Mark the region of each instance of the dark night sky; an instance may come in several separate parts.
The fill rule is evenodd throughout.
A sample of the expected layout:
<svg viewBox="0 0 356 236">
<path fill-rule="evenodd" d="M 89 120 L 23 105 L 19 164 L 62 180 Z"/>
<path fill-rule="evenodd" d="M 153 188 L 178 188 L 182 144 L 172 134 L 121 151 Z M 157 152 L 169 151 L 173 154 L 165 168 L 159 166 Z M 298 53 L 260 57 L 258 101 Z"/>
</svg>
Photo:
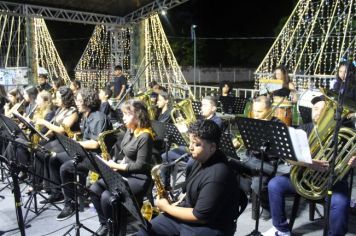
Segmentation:
<svg viewBox="0 0 356 236">
<path fill-rule="evenodd" d="M 266 53 L 273 42 L 273 39 L 253 39 L 247 40 L 237 39 L 223 40 L 201 39 L 205 38 L 248 37 L 272 37 L 276 35 L 274 31 L 281 19 L 289 16 L 293 9 L 296 0 L 277 0 L 265 1 L 261 0 L 249 1 L 227 0 L 222 1 L 210 0 L 191 0 L 173 9 L 169 10 L 166 17 L 161 17 L 166 33 L 170 41 L 175 42 L 180 37 L 186 37 L 183 40 L 190 43 L 190 25 L 195 24 L 199 26 L 196 30 L 198 49 L 198 64 L 205 66 L 247 66 L 256 67 L 263 58 Z M 65 65 L 69 71 L 73 70 L 85 48 L 94 26 L 70 23 L 47 21 L 48 27 Z M 175 50 L 178 61 L 183 60 L 184 54 L 179 54 L 179 51 Z"/>
</svg>

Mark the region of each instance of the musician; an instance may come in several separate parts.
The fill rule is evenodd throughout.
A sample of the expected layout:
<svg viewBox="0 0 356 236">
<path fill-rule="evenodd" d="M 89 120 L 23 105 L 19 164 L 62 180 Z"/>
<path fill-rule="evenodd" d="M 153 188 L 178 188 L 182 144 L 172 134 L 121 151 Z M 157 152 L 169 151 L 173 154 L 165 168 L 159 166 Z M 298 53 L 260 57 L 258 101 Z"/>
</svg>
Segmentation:
<svg viewBox="0 0 356 236">
<path fill-rule="evenodd" d="M 78 129 L 79 125 L 78 121 L 79 117 L 77 109 L 75 104 L 73 92 L 69 87 L 64 86 L 59 88 L 56 95 L 56 103 L 58 107 L 52 120 L 47 122 L 45 119 L 37 119 L 35 122 L 36 125 L 40 125 L 48 129 L 47 133 L 44 135 L 51 139 L 49 142 L 41 142 L 41 144 L 45 149 L 55 153 L 59 153 L 64 152 L 64 149 L 57 139 L 54 139 L 54 133 L 66 134 L 66 129 L 65 131 L 64 126 L 74 131 Z M 47 171 L 49 179 L 55 183 L 59 184 L 60 180 L 59 172 L 59 168 L 51 168 L 51 162 L 55 160 L 54 158 L 48 156 L 48 153 L 44 153 L 39 151 L 40 152 L 36 152 L 36 158 L 38 158 L 39 163 L 44 163 L 45 178 Z M 50 196 L 48 200 L 44 200 L 40 202 L 41 204 L 52 203 L 58 202 L 64 200 L 58 185 L 50 184 Z"/>
<path fill-rule="evenodd" d="M 164 198 L 157 198 L 156 204 L 162 213 L 150 222 L 148 231 L 140 230 L 138 235 L 230 235 L 234 234 L 236 227 L 235 221 L 237 217 L 239 197 L 238 196 L 238 184 L 234 175 L 227 163 L 227 158 L 219 149 L 219 142 L 221 134 L 221 130 L 216 123 L 210 120 L 200 120 L 190 126 L 188 131 L 190 141 L 189 150 L 194 160 L 191 172 L 186 178 L 186 194 L 182 201 L 177 205 L 171 204 Z"/>
<path fill-rule="evenodd" d="M 0 114 L 4 114 L 5 112 L 4 107 L 8 100 L 6 91 L 4 85 L 0 84 Z"/>
<path fill-rule="evenodd" d="M 112 91 L 110 89 L 106 88 L 101 88 L 103 89 L 99 89 L 99 98 L 101 103 L 100 106 L 100 112 L 101 112 L 108 116 L 110 115 L 112 110 L 110 105 L 108 101 L 111 97 L 112 95 Z"/>
<path fill-rule="evenodd" d="M 81 82 L 78 80 L 71 80 L 70 84 L 70 88 L 72 91 L 75 97 L 76 97 L 78 92 L 81 88 Z"/>
<path fill-rule="evenodd" d="M 262 235 L 268 236 L 283 235 L 291 235 L 285 213 L 284 204 L 286 194 L 297 194 L 292 184 L 288 174 L 274 177 L 269 183 L 268 187 L 272 218 L 273 227 Z M 328 235 L 336 236 L 337 235 L 344 235 L 347 233 L 348 223 L 348 214 L 349 202 L 347 176 L 342 180 L 337 182 L 333 187 L 333 191 L 331 201 L 329 224 L 329 231 Z M 312 103 L 313 104 L 312 111 L 312 119 L 315 124 L 323 117 L 320 116 L 325 106 L 325 98 L 322 96 L 313 98 Z M 328 162 L 324 160 L 313 160 L 313 164 L 294 163 L 322 172 L 327 170 L 329 166 Z M 309 134 L 314 124 L 309 124 L 306 126 L 300 127 Z M 348 163 L 352 167 L 356 167 L 356 154 Z"/>
<path fill-rule="evenodd" d="M 172 123 L 171 116 L 170 114 L 172 109 L 171 107 L 171 103 L 169 94 L 166 92 L 162 91 L 158 93 L 157 106 L 159 110 L 158 118 L 156 119 L 160 122 L 165 123 Z"/>
<path fill-rule="evenodd" d="M 108 161 L 107 165 L 127 178 L 128 184 L 140 207 L 144 197 L 147 193 L 152 180 L 151 179 L 150 171 L 153 164 L 152 156 L 153 138 L 153 134 L 150 123 L 148 112 L 145 106 L 141 101 L 134 100 L 126 101 L 121 108 L 123 115 L 123 120 L 127 129 L 121 145 L 124 156 L 123 162 L 117 163 L 112 160 Z M 110 200 L 111 194 L 107 189 L 107 187 L 102 179 L 91 186 L 91 193 L 90 195 L 99 218 L 100 226 L 96 233 L 99 235 L 106 235 L 108 231 L 107 220 L 112 215 L 111 211 Z"/>
<path fill-rule="evenodd" d="M 292 102 L 295 103 L 297 102 L 298 98 L 297 99 L 296 89 L 294 84 L 290 79 L 288 75 L 288 71 L 286 67 L 282 65 L 279 66 L 274 69 L 273 79 L 280 80 L 284 81 L 283 82 L 282 88 L 275 91 L 272 94 L 274 101 L 274 102 L 278 102 L 283 98 L 287 98 L 291 97 Z"/>
<path fill-rule="evenodd" d="M 60 87 L 65 86 L 65 83 L 63 78 L 59 77 L 54 77 L 52 80 L 53 86 L 51 91 L 52 93 L 52 101 L 55 102 L 56 102 L 56 97 L 57 91 L 58 91 Z M 53 105 L 57 106 L 56 104 Z"/>
<path fill-rule="evenodd" d="M 15 89 L 10 90 L 7 95 L 8 101 L 5 105 L 4 108 L 4 112 L 5 116 L 11 117 L 12 116 L 12 112 L 17 111 L 20 113 L 23 113 L 22 102 L 23 104 L 23 97 L 19 89 L 15 88 Z"/>
<path fill-rule="evenodd" d="M 113 92 L 113 97 L 116 99 L 121 99 L 122 97 L 125 93 L 127 86 L 127 80 L 123 74 L 122 67 L 121 65 L 117 65 L 114 69 L 114 77 L 112 81 L 110 81 L 110 88 Z"/>
<path fill-rule="evenodd" d="M 267 186 L 270 179 L 274 177 L 276 173 L 278 162 L 271 157 L 265 157 L 264 162 L 264 171 L 262 179 L 262 184 L 261 193 L 259 198 L 262 209 L 261 215 L 260 215 L 262 219 L 267 220 L 271 218 L 270 211 Z M 252 190 L 252 195 L 253 203 L 255 203 L 254 200 L 255 196 L 258 196 L 259 184 L 259 172 L 254 174 L 254 168 L 260 168 L 261 158 L 259 153 L 251 152 L 248 151 L 246 154 L 249 158 L 245 163 L 246 166 L 251 166 L 252 176 L 251 181 L 241 176 L 241 184 L 244 186 L 248 186 L 246 192 Z M 271 115 L 272 111 L 272 104 L 271 99 L 266 96 L 259 96 L 253 100 L 252 109 L 252 118 L 261 120 L 265 120 L 280 121 Z"/>
<path fill-rule="evenodd" d="M 221 118 L 216 115 L 217 103 L 217 101 L 215 97 L 211 96 L 207 96 L 202 99 L 201 112 L 200 112 L 202 120 L 211 120 L 215 122 L 218 126 L 221 130 L 222 129 L 223 123 Z M 183 146 L 180 146 L 170 151 L 169 150 L 168 155 L 166 153 L 162 154 L 162 161 L 166 163 L 170 163 L 173 162 L 181 156 L 187 153 L 188 152 L 187 147 Z M 171 190 L 170 181 L 170 177 L 172 169 L 172 167 L 167 167 L 169 168 L 162 168 L 161 173 L 161 175 L 163 179 L 165 187 L 167 190 Z M 192 163 L 187 156 L 187 160 L 182 160 L 188 162 L 189 164 L 187 165 L 188 169 L 190 168 Z"/>
<path fill-rule="evenodd" d="M 37 87 L 39 91 L 46 90 L 46 91 L 50 91 L 52 90 L 52 86 L 50 85 L 48 81 L 48 77 L 47 74 L 40 74 L 38 77 L 38 85 Z"/>
<path fill-rule="evenodd" d="M 349 75 L 348 87 L 346 88 L 345 95 L 345 99 L 349 99 L 353 102 L 355 102 L 356 100 L 356 80 L 355 75 L 356 75 L 354 66 L 352 63 L 342 62 L 341 62 L 338 69 L 336 82 L 333 87 L 333 90 L 338 93 L 342 85 L 342 83 L 345 83 L 347 78 L 346 78 L 348 73 Z M 343 121 L 346 123 L 351 119 L 356 119 L 356 111 L 354 110 L 347 115 L 347 120 Z M 349 74 L 348 71 L 347 70 L 349 70 Z"/>
<path fill-rule="evenodd" d="M 83 88 L 77 93 L 76 102 L 78 110 L 82 114 L 81 129 L 83 136 L 83 140 L 77 142 L 88 151 L 99 153 L 100 149 L 98 141 L 99 134 L 111 128 L 111 125 L 106 115 L 99 111 L 100 105 L 100 100 L 96 90 L 89 88 Z M 66 187 L 62 188 L 65 202 L 65 206 L 61 212 L 56 218 L 60 221 L 70 218 L 75 212 L 73 201 L 74 199 L 73 185 L 69 184 L 75 181 L 75 177 L 74 174 L 75 170 L 72 158 L 68 156 L 67 152 L 62 152 L 51 158 L 50 165 L 51 171 L 57 170 L 58 177 L 60 174 L 60 182 Z M 80 175 L 80 183 L 85 185 L 85 181 L 88 171 L 86 164 L 90 160 L 83 160 L 83 162 L 78 165 L 78 172 Z"/>
<path fill-rule="evenodd" d="M 24 99 L 26 104 L 25 109 L 24 116 L 28 117 L 28 118 L 32 119 L 36 106 L 36 100 L 38 92 L 37 88 L 33 86 L 27 86 L 24 90 Z"/>
<path fill-rule="evenodd" d="M 220 86 L 219 93 L 220 94 L 219 97 L 231 97 L 235 96 L 233 94 L 233 87 L 231 83 L 227 81 L 223 81 Z"/>
</svg>

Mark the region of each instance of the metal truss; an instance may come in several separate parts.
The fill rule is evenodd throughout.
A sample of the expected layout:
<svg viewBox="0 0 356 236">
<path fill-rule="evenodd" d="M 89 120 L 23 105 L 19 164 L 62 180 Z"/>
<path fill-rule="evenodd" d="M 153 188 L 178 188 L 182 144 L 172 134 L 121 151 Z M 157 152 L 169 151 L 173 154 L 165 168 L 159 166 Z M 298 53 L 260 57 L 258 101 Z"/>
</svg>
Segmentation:
<svg viewBox="0 0 356 236">
<path fill-rule="evenodd" d="M 75 23 L 92 24 L 98 25 L 98 24 L 110 26 L 113 25 L 123 24 L 123 17 L 92 13 L 78 11 L 68 10 L 57 8 L 47 7 L 16 3 L 12 3 L 8 2 L 0 1 L 0 12 L 11 15 L 15 15 L 29 17 L 41 17 L 45 19 L 51 20 L 71 22 Z"/>
<path fill-rule="evenodd" d="M 179 5 L 188 1 L 190 0 L 157 0 L 129 14 L 124 17 L 124 22 L 127 23 L 135 23 L 149 17 L 159 11 L 164 10 L 168 10 Z"/>
<path fill-rule="evenodd" d="M 45 19 L 52 20 L 88 24 L 103 25 L 107 26 L 120 25 L 135 23 L 149 17 L 158 11 L 163 10 L 167 10 L 186 2 L 190 0 L 156 0 L 127 15 L 124 17 L 108 15 L 93 13 L 70 10 L 63 9 L 50 7 L 31 5 L 27 4 L 15 3 L 0 1 L 0 12 L 11 15 L 15 15 L 29 17 L 41 17 Z"/>
</svg>

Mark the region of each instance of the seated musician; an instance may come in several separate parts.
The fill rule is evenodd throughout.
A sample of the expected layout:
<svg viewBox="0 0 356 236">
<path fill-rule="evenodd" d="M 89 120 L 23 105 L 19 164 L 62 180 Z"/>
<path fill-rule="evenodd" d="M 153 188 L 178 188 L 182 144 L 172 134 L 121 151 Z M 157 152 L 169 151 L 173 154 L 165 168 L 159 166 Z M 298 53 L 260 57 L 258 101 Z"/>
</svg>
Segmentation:
<svg viewBox="0 0 356 236">
<path fill-rule="evenodd" d="M 98 94 L 96 90 L 89 88 L 83 88 L 77 92 L 76 103 L 78 110 L 82 115 L 82 119 L 80 125 L 83 136 L 81 141 L 77 142 L 87 150 L 98 153 L 100 152 L 100 147 L 98 141 L 97 142 L 99 134 L 111 128 L 111 125 L 106 115 L 99 111 L 100 103 Z M 73 159 L 65 151 L 56 154 L 55 156 L 50 158 L 50 166 L 51 172 L 57 176 L 56 182 L 64 184 L 63 193 L 65 202 L 65 206 L 62 211 L 57 217 L 57 220 L 64 220 L 72 216 L 74 212 L 74 208 L 73 204 L 74 194 L 73 192 L 74 186 L 66 184 L 75 181 Z M 85 168 L 85 161 L 89 160 L 84 160 L 83 162 L 79 163 L 78 168 L 80 175 L 80 183 L 85 184 L 85 178 L 89 170 Z"/>
<path fill-rule="evenodd" d="M 143 198 L 147 193 L 152 180 L 151 179 L 150 171 L 153 164 L 152 156 L 153 136 L 153 132 L 151 128 L 148 112 L 145 106 L 141 101 L 133 100 L 129 100 L 124 103 L 121 108 L 123 115 L 123 120 L 127 130 L 121 143 L 121 147 L 124 157 L 123 161 L 117 163 L 111 160 L 106 163 L 114 170 L 119 172 L 122 176 L 126 178 L 139 206 L 141 207 Z M 107 187 L 102 179 L 91 186 L 91 199 L 98 214 L 99 220 L 101 225 L 97 231 L 97 235 L 106 235 L 108 232 L 107 220 L 112 216 L 110 202 L 111 193 L 107 189 Z"/>
<path fill-rule="evenodd" d="M 81 89 L 81 82 L 78 80 L 71 80 L 70 84 L 70 88 L 73 92 L 74 96 L 77 96 L 78 91 Z"/>
<path fill-rule="evenodd" d="M 171 117 L 171 113 L 170 115 L 172 109 L 171 106 L 170 98 L 168 93 L 164 91 L 160 91 L 162 92 L 158 92 L 157 106 L 159 110 L 157 121 L 164 123 L 172 123 Z"/>
<path fill-rule="evenodd" d="M 138 235 L 205 235 L 233 235 L 236 229 L 236 225 L 235 221 L 237 217 L 239 197 L 238 196 L 238 184 L 235 176 L 230 168 L 227 164 L 227 158 L 219 149 L 219 142 L 221 134 L 221 130 L 216 123 L 210 120 L 200 120 L 190 126 L 188 132 L 190 141 L 189 150 L 194 160 L 191 172 L 186 176 L 186 195 L 179 204 L 171 204 L 164 198 L 157 197 L 156 204 L 162 213 L 151 221 L 147 231 L 141 230 Z"/>
<path fill-rule="evenodd" d="M 32 86 L 27 86 L 24 90 L 25 109 L 24 116 L 29 118 L 32 119 L 36 106 L 36 100 L 38 93 L 38 91 L 36 87 Z"/>
<path fill-rule="evenodd" d="M 268 187 L 272 218 L 273 227 L 262 235 L 269 236 L 269 235 L 278 236 L 291 235 L 285 212 L 285 203 L 284 203 L 286 194 L 295 194 L 296 190 L 292 184 L 288 173 L 288 175 L 275 176 L 269 183 Z M 331 199 L 331 203 L 329 223 L 329 230 L 328 235 L 336 236 L 337 235 L 346 235 L 348 228 L 348 214 L 349 202 L 347 177 L 344 177 L 342 180 L 337 182 L 333 187 L 333 191 Z M 313 104 L 312 111 L 312 119 L 314 123 L 307 124 L 300 127 L 309 135 L 312 130 L 314 125 L 322 118 L 321 115 L 326 103 L 325 102 L 325 97 L 322 96 L 313 98 L 312 103 Z M 315 170 L 321 172 L 327 171 L 329 165 L 328 161 L 322 160 L 313 160 L 312 164 L 295 163 Z M 356 154 L 349 160 L 348 164 L 352 167 L 356 167 Z"/>
<path fill-rule="evenodd" d="M 56 97 L 57 91 L 58 91 L 60 87 L 65 86 L 65 82 L 64 82 L 63 78 L 59 77 L 56 77 L 52 78 L 53 91 L 52 96 L 52 101 L 54 102 L 56 101 Z M 57 106 L 56 104 L 53 105 Z"/>
<path fill-rule="evenodd" d="M 54 133 L 66 134 L 66 129 L 63 127 L 66 127 L 71 130 L 76 130 L 77 125 L 79 129 L 78 118 L 78 112 L 75 104 L 73 92 L 67 87 L 64 86 L 59 88 L 56 95 L 56 103 L 58 107 L 52 120 L 48 121 L 44 119 L 37 119 L 34 124 L 44 127 L 48 129 L 47 133 L 44 135 L 51 139 L 47 142 L 41 140 L 40 145 L 50 152 L 59 153 L 64 151 L 58 140 L 54 139 Z M 35 160 L 37 165 L 44 165 L 40 168 L 44 168 L 44 177 L 48 178 L 55 183 L 59 183 L 60 178 L 59 173 L 59 168 L 50 169 L 50 163 L 53 159 L 48 154 L 41 151 L 37 151 L 35 156 Z M 50 184 L 51 195 L 48 199 L 48 201 L 41 201 L 42 204 L 56 202 L 64 199 L 58 186 L 59 185 Z M 45 186 L 46 189 L 49 186 Z"/>
<path fill-rule="evenodd" d="M 333 87 L 333 90 L 338 93 L 340 90 L 342 83 L 346 81 L 347 73 L 348 75 L 347 70 L 349 70 L 349 77 L 348 86 L 346 89 L 345 94 L 345 98 L 350 100 L 351 102 L 355 102 L 356 100 L 356 74 L 354 65 L 351 62 L 348 66 L 347 62 L 341 62 L 338 69 L 336 82 L 335 83 Z M 343 122 L 346 126 L 354 128 L 356 128 L 356 110 L 352 110 L 347 116 L 345 120 Z"/>
<path fill-rule="evenodd" d="M 217 103 L 217 101 L 215 97 L 209 96 L 207 96 L 202 99 L 201 112 L 201 118 L 204 120 L 211 120 L 215 122 L 218 126 L 221 130 L 222 129 L 223 123 L 221 118 L 216 115 Z M 169 163 L 173 162 L 181 156 L 187 153 L 188 152 L 187 147 L 183 146 L 179 146 L 179 147 L 169 151 L 167 156 L 166 153 L 162 154 L 162 161 L 165 163 Z M 161 172 L 161 175 L 163 179 L 164 183 L 166 189 L 169 190 L 171 189 L 170 182 L 172 167 L 167 167 L 169 168 L 163 168 Z M 188 157 L 184 161 L 188 162 Z"/>
<path fill-rule="evenodd" d="M 28 117 L 24 117 L 30 124 L 39 119 L 44 119 L 48 121 L 52 119 L 54 115 L 54 111 L 52 105 L 51 98 L 51 94 L 45 90 L 44 90 L 38 94 L 35 102 L 36 106 L 32 116 L 33 119 L 29 119 Z M 21 164 L 26 166 L 31 164 L 30 154 L 26 148 L 19 146 L 16 147 L 16 153 L 14 152 L 14 148 L 12 144 L 9 144 L 6 150 L 6 156 L 16 157 Z M 42 126 L 37 125 L 34 127 L 44 135 L 48 130 L 47 128 Z M 36 167 L 36 174 L 43 176 L 43 169 L 42 165 L 37 164 Z M 38 143 L 39 138 L 35 134 L 32 138 L 31 142 L 36 142 L 32 144 Z M 20 180 L 26 177 L 26 174 L 22 172 L 19 176 Z M 30 187 L 29 192 L 32 191 Z M 20 136 L 19 139 L 23 139 Z M 37 90 L 34 86 L 33 88 Z"/>
<path fill-rule="evenodd" d="M 227 81 L 223 81 L 220 86 L 219 93 L 219 97 L 231 97 L 235 96 L 233 94 L 233 87 L 231 83 Z"/>
<path fill-rule="evenodd" d="M 112 95 L 112 91 L 110 89 L 106 88 L 101 88 L 103 89 L 99 89 L 99 98 L 101 103 L 100 106 L 100 112 L 104 113 L 105 115 L 110 116 L 112 110 L 110 105 L 108 101 L 111 97 Z"/>
<path fill-rule="evenodd" d="M 277 90 L 272 93 L 274 103 L 278 103 L 282 100 L 281 99 L 285 98 L 289 99 L 290 96 L 293 103 L 296 103 L 298 98 L 297 99 L 296 89 L 294 84 L 290 79 L 288 75 L 288 71 L 286 67 L 282 65 L 279 66 L 274 69 L 273 79 L 280 80 L 284 81 L 283 82 L 282 88 Z"/>
<path fill-rule="evenodd" d="M 40 74 L 38 77 L 38 85 L 37 87 L 39 91 L 45 90 L 51 92 L 52 88 L 52 87 L 49 83 L 48 75 L 46 74 Z"/>
<path fill-rule="evenodd" d="M 19 112 L 21 115 L 23 112 L 22 104 L 23 100 L 23 97 L 19 90 L 19 89 L 16 88 L 11 90 L 7 93 L 8 102 L 5 104 L 4 108 L 4 112 L 5 116 L 12 117 L 12 113 L 15 111 Z"/>
<path fill-rule="evenodd" d="M 260 204 L 262 208 L 261 217 L 262 219 L 266 220 L 270 219 L 270 211 L 268 195 L 268 191 L 267 187 L 269 180 L 275 176 L 277 168 L 277 162 L 270 157 L 265 159 L 264 170 L 262 181 L 262 185 L 260 199 Z M 245 163 L 246 166 L 251 166 L 252 176 L 251 180 L 241 177 L 241 184 L 248 187 L 245 191 L 252 191 L 252 200 L 254 205 L 255 196 L 258 196 L 259 182 L 259 172 L 255 171 L 256 165 L 259 170 L 261 161 L 259 154 L 254 152 L 247 152 L 246 154 L 249 159 Z M 268 97 L 264 96 L 259 96 L 253 100 L 252 109 L 252 116 L 251 118 L 263 120 L 280 121 L 272 116 L 272 105 L 271 101 Z"/>
</svg>

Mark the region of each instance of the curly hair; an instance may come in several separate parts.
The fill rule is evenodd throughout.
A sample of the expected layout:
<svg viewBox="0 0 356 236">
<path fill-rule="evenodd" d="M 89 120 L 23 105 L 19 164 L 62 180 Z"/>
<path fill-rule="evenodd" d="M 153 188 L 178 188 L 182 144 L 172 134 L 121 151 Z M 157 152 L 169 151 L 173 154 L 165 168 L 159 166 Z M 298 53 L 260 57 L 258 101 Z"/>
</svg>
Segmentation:
<svg viewBox="0 0 356 236">
<path fill-rule="evenodd" d="M 229 89 L 228 94 L 231 94 L 233 91 L 233 86 L 231 82 L 227 81 L 222 81 L 220 84 L 219 92 L 221 96 L 222 95 L 222 91 L 224 86 L 227 85 L 228 85 Z"/>
<path fill-rule="evenodd" d="M 83 105 L 91 110 L 92 112 L 95 111 L 99 110 L 101 103 L 98 93 L 95 89 L 91 88 L 83 88 L 79 90 L 78 95 L 79 93 L 82 97 L 83 101 Z"/>
<path fill-rule="evenodd" d="M 69 87 L 65 86 L 63 86 L 59 88 L 58 91 L 60 95 L 60 97 L 62 101 L 63 105 L 65 108 L 76 107 L 75 102 L 74 95 L 72 91 Z"/>
<path fill-rule="evenodd" d="M 220 140 L 221 135 L 221 131 L 219 127 L 214 121 L 210 120 L 199 120 L 194 123 L 190 125 L 188 129 L 188 133 L 191 134 L 196 137 L 207 141 L 211 143 L 215 143 L 218 148 Z"/>
<path fill-rule="evenodd" d="M 137 128 L 149 128 L 151 127 L 151 123 L 149 117 L 148 111 L 145 105 L 142 101 L 133 99 L 130 99 L 123 104 L 121 108 L 122 111 L 128 111 L 133 113 L 138 122 Z"/>
</svg>

